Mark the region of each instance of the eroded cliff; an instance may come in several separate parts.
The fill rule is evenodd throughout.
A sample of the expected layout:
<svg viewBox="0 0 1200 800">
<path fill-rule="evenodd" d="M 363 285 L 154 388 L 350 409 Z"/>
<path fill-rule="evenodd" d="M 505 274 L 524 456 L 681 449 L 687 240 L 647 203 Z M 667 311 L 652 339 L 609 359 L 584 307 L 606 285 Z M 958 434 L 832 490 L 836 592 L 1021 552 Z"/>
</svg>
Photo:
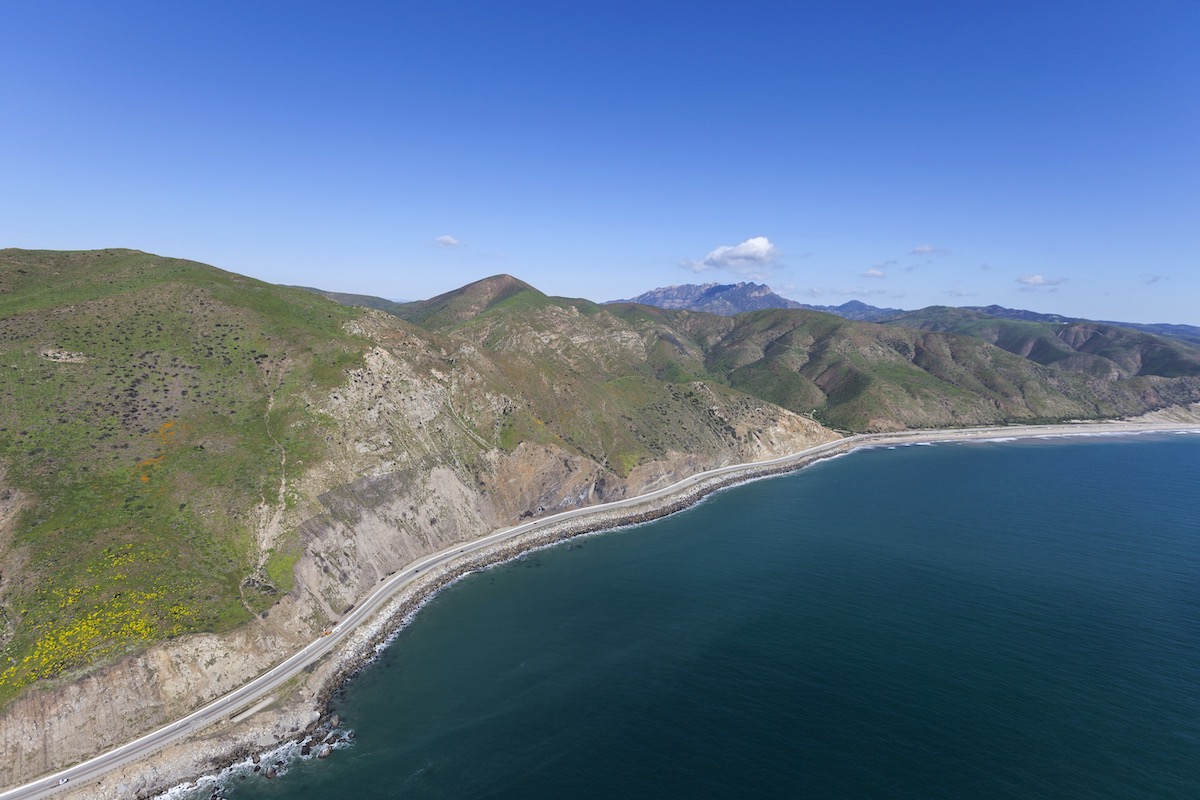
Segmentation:
<svg viewBox="0 0 1200 800">
<path fill-rule="evenodd" d="M 529 399 L 509 390 L 511 380 L 473 345 L 429 335 L 383 314 L 369 313 L 347 325 L 349 332 L 370 341 L 359 366 L 346 370 L 344 382 L 328 391 L 309 391 L 304 398 L 317 421 L 293 424 L 318 425 L 327 446 L 320 461 L 304 464 L 298 455 L 288 462 L 286 498 L 270 515 L 283 534 L 259 535 L 255 546 L 264 549 L 296 547 L 291 591 L 248 623 L 227 634 L 198 634 L 170 640 L 81 675 L 64 675 L 55 682 L 21 695 L 0 714 L 0 749 L 13 756 L 0 765 L 0 785 L 12 785 L 93 755 L 171 720 L 245 682 L 315 637 L 385 576 L 424 555 L 531 517 L 642 493 L 712 466 L 763 459 L 804 448 L 836 436 L 811 420 L 722 387 L 710 388 L 700 381 L 679 389 L 674 404 L 695 417 L 694 428 L 705 431 L 703 450 L 670 449 L 658 458 L 643 458 L 622 474 L 582 453 L 547 420 L 532 423 L 547 430 L 546 435 L 505 448 L 505 427 L 514 416 L 538 417 Z M 17 495 L 9 493 L 7 520 L 12 518 Z M 575 347 L 586 348 L 577 333 Z"/>
</svg>

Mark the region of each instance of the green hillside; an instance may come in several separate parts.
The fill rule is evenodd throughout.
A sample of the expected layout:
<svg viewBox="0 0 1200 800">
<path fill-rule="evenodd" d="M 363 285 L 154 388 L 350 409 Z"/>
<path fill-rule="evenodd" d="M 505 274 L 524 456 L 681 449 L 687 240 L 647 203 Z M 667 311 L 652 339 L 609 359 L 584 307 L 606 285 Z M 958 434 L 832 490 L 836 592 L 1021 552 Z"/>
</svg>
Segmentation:
<svg viewBox="0 0 1200 800">
<path fill-rule="evenodd" d="M 661 429 L 686 438 L 682 398 L 699 383 L 707 391 L 765 400 L 843 430 L 857 431 L 1118 417 L 1200 399 L 1200 351 L 1185 344 L 1134 331 L 1089 323 L 1057 328 L 1047 323 L 968 318 L 963 324 L 925 327 L 913 323 L 884 326 L 801 309 L 767 309 L 728 317 L 628 303 L 605 304 L 549 297 L 508 276 L 496 276 L 405 309 L 404 317 L 431 330 L 464 337 L 486 349 L 544 419 L 554 420 L 559 437 L 603 461 L 632 464 L 659 456 L 672 438 L 657 434 Z M 616 412 L 621 424 L 602 424 L 588 415 L 598 406 Z"/>
<path fill-rule="evenodd" d="M 599 429 L 579 413 L 595 400 L 620 409 L 626 428 L 608 433 L 610 447 L 635 460 L 657 454 L 652 437 L 625 433 L 648 430 L 643 416 L 666 386 L 701 381 L 710 391 L 722 386 L 814 417 L 831 426 L 850 431 L 1121 417 L 1200 399 L 1200 347 L 1098 322 L 1065 324 L 999 319 L 965 309 L 934 308 L 908 314 L 895 323 L 880 325 L 802 309 L 766 309 L 729 317 L 629 303 L 607 304 L 600 309 L 590 302 L 548 297 L 509 276 L 497 276 L 404 309 L 403 316 L 430 329 L 466 336 L 499 356 L 521 386 L 541 385 L 548 400 L 531 399 L 556 420 L 577 420 L 563 435 L 569 442 L 596 436 Z M 592 376 L 634 375 L 654 379 L 633 391 L 615 392 Z M 599 339 L 626 345 L 599 349 L 604 358 L 580 355 L 578 343 Z M 628 348 L 630 334 L 637 334 L 642 350 Z"/>
<path fill-rule="evenodd" d="M 979 329 L 933 330 L 897 325 L 878 325 L 805 310 L 776 309 L 744 313 L 731 318 L 615 304 L 609 309 L 647 336 L 691 341 L 694 350 L 704 354 L 701 367 L 694 357 L 679 356 L 681 368 L 701 371 L 738 389 L 801 413 L 810 412 L 828 425 L 850 431 L 1119 417 L 1200 399 L 1200 351 L 1185 344 L 1133 331 L 1081 324 L 1064 331 L 1066 341 L 1035 336 L 984 336 L 993 321 L 1001 332 L 1013 333 L 1005 320 L 991 320 Z"/>
<path fill-rule="evenodd" d="M 118 656 L 154 640 L 189 632 L 229 629 L 272 604 L 274 594 L 289 588 L 290 572 L 268 562 L 265 576 L 255 564 L 251 515 L 258 502 L 274 502 L 280 486 L 281 447 L 286 447 L 293 464 L 321 456 L 320 420 L 307 414 L 298 394 L 309 385 L 333 386 L 364 345 L 341 332 L 341 325 L 357 313 L 307 292 L 276 287 L 195 263 L 125 250 L 68 253 L 0 250 L 0 475 L 10 500 L 20 496 L 24 510 L 12 542 L 1 543 L 0 702 L 27 683 Z"/>
<path fill-rule="evenodd" d="M 484 350 L 506 379 L 511 394 L 522 401 L 506 419 L 502 444 L 510 449 L 522 441 L 554 442 L 586 456 L 624 478 L 637 465 L 667 456 L 671 452 L 709 452 L 732 444 L 742 436 L 727 419 L 711 412 L 714 402 L 741 411 L 758 401 L 719 382 L 701 391 L 687 382 L 710 378 L 702 366 L 702 353 L 693 344 L 691 357 L 679 357 L 660 340 L 647 347 L 641 335 L 603 307 L 586 300 L 549 297 L 510 276 L 495 276 L 413 306 L 403 316 L 430 330 L 467 340 Z"/>
<path fill-rule="evenodd" d="M 374 296 L 330 291 L 309 287 L 296 287 L 318 294 L 343 305 L 355 307 L 370 308 L 383 311 L 390 314 L 400 316 L 411 303 L 398 302 Z"/>
<path fill-rule="evenodd" d="M 974 310 L 943 307 L 932 307 L 903 315 L 887 324 L 891 325 L 962 334 L 983 340 L 1043 365 L 1105 377 L 1128 378 L 1154 376 L 1168 378 L 1195 375 L 1200 371 L 1200 346 L 1113 324 L 1076 320 L 1056 322 L 1003 319 Z"/>
</svg>

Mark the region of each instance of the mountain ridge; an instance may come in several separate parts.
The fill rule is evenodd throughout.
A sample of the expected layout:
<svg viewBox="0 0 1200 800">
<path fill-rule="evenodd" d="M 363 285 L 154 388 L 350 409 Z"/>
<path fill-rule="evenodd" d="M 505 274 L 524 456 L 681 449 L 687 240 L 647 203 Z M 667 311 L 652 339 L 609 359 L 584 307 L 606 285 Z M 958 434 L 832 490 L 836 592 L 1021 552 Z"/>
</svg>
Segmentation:
<svg viewBox="0 0 1200 800">
<path fill-rule="evenodd" d="M 799 308 L 830 313 L 850 320 L 899 323 L 928 309 L 907 310 L 873 306 L 858 300 L 851 300 L 837 306 L 804 304 L 783 297 L 773 292 L 768 285 L 742 282 L 735 284 L 682 284 L 650 290 L 628 300 L 607 301 L 611 303 L 639 303 L 672 310 L 688 310 L 730 315 L 767 308 Z M 1093 322 L 1127 328 L 1200 345 L 1200 326 L 1171 323 L 1136 323 L 1106 320 L 1098 320 L 1009 308 L 994 304 L 987 306 L 965 306 L 957 308 L 1003 319 L 1043 322 Z M 932 306 L 928 308 L 949 308 L 940 306 Z"/>
<path fill-rule="evenodd" d="M 615 303 L 638 303 L 673 310 L 690 310 L 727 315 L 766 308 L 801 308 L 801 304 L 782 297 L 772 291 L 769 286 L 751 282 L 741 282 L 734 284 L 715 283 L 697 284 L 682 284 L 650 290 L 632 299 L 611 301 Z"/>
</svg>

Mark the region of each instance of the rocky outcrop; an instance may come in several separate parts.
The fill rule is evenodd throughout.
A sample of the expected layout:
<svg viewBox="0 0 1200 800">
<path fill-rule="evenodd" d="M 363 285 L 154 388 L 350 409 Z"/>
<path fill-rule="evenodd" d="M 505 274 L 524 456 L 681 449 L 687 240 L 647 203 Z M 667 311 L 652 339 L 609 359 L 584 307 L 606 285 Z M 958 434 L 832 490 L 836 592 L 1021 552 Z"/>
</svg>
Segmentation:
<svg viewBox="0 0 1200 800">
<path fill-rule="evenodd" d="M 260 620 L 225 636 L 205 635 L 189 637 L 150 649 L 80 679 L 19 697 L 0 718 L 0 750 L 9 756 L 0 763 L 0 785 L 10 786 L 91 756 L 182 715 L 205 702 L 239 686 L 277 661 L 280 654 L 292 651 L 312 637 L 299 635 L 301 629 Z M 289 616 L 285 608 L 276 616 L 280 623 Z"/>
</svg>

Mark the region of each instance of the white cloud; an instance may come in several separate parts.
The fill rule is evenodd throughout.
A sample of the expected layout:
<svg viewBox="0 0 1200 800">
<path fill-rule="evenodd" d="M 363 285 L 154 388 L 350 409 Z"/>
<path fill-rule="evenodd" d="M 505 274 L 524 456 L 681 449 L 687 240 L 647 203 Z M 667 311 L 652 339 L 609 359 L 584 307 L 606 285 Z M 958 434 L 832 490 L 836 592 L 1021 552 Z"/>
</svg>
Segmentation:
<svg viewBox="0 0 1200 800">
<path fill-rule="evenodd" d="M 929 244 L 923 244 L 914 248 L 911 252 L 912 255 L 949 255 L 951 251 Z"/>
<path fill-rule="evenodd" d="M 778 248 L 765 237 L 752 237 L 738 245 L 723 245 L 713 250 L 701 261 L 685 261 L 680 265 L 695 273 L 719 269 L 727 270 L 741 277 L 756 279 L 763 279 L 767 274 L 768 270 L 776 266 L 779 256 Z"/>
<path fill-rule="evenodd" d="M 450 248 L 458 246 L 462 243 L 454 237 L 449 235 L 443 235 L 437 237 L 434 241 L 437 246 L 444 248 Z"/>
<path fill-rule="evenodd" d="M 882 269 L 878 267 L 872 267 L 860 273 L 861 277 L 876 279 L 881 279 L 886 278 L 886 272 Z"/>
<path fill-rule="evenodd" d="M 977 293 L 966 290 L 960 289 L 953 289 L 942 292 L 946 295 L 955 298 L 963 298 L 976 297 Z"/>
<path fill-rule="evenodd" d="M 1016 281 L 1026 287 L 1033 289 L 1044 287 L 1054 287 L 1068 282 L 1066 278 L 1048 278 L 1040 274 L 1038 275 L 1026 275 L 1018 277 Z"/>
</svg>

